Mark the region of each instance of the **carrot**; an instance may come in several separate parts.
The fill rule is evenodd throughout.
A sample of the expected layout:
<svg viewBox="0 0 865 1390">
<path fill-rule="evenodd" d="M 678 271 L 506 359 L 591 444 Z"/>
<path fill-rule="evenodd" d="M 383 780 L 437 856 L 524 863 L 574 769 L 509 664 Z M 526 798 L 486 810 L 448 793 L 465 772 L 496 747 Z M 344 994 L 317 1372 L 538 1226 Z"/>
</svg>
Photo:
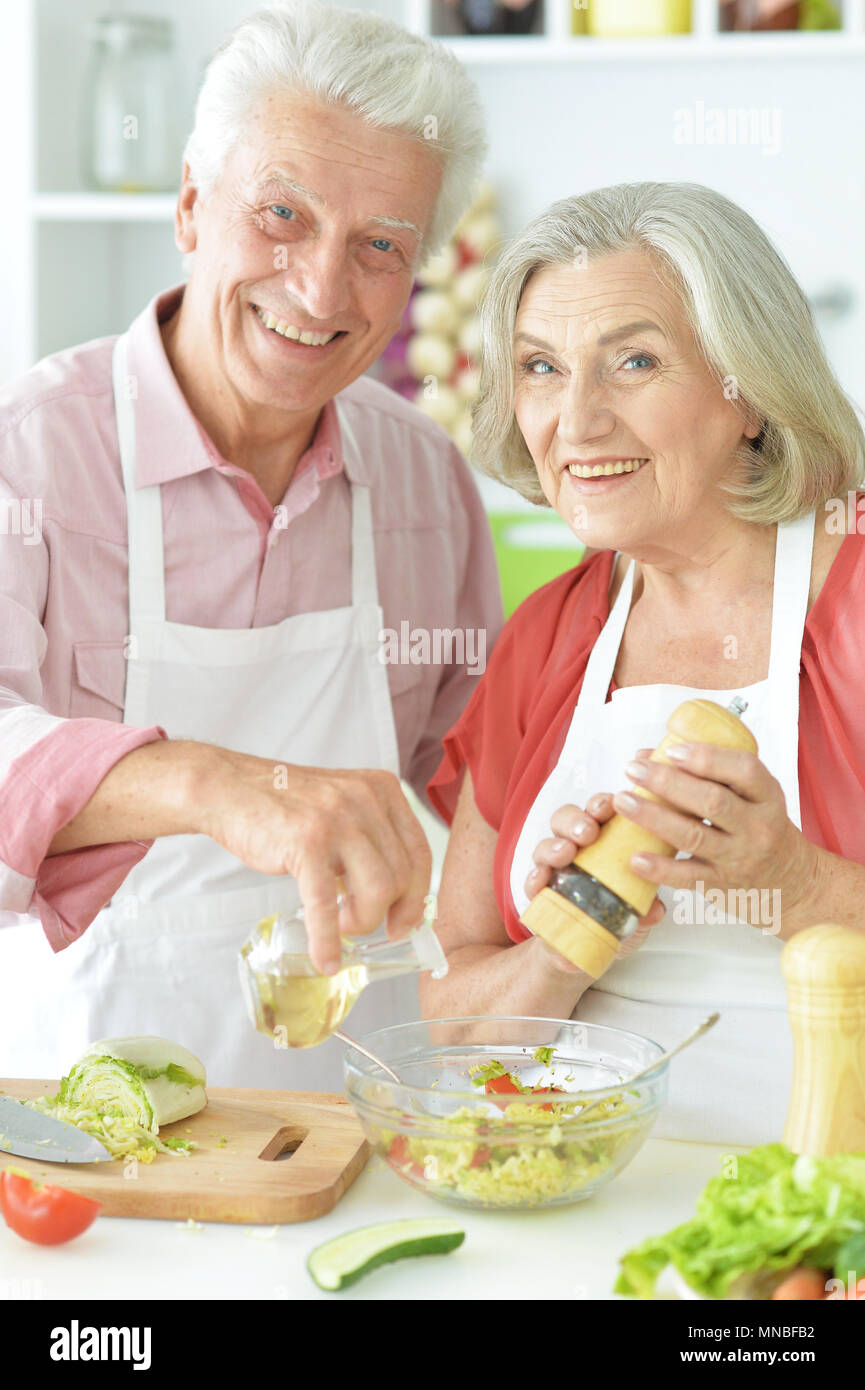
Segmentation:
<svg viewBox="0 0 865 1390">
<path fill-rule="evenodd" d="M 823 1272 L 810 1268 L 798 1268 L 791 1272 L 783 1282 L 776 1287 L 771 1296 L 772 1301 L 812 1301 L 821 1300 L 825 1297 L 826 1285 L 826 1277 Z"/>
</svg>

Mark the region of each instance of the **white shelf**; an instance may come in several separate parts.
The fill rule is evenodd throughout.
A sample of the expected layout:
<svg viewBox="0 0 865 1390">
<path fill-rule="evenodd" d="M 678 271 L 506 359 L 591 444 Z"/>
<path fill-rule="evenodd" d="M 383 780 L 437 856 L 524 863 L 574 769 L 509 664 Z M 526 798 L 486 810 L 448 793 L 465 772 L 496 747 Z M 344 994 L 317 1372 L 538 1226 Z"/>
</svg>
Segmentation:
<svg viewBox="0 0 865 1390">
<path fill-rule="evenodd" d="M 758 34 L 717 34 L 718 0 L 692 0 L 693 31 L 690 35 L 616 40 L 570 34 L 570 0 L 545 0 L 543 35 L 486 39 L 459 35 L 455 8 L 430 0 L 338 0 L 394 17 L 419 34 L 452 27 L 451 37 L 435 36 L 467 65 L 489 111 L 491 146 L 490 176 L 501 188 L 514 231 L 526 215 L 572 187 L 647 177 L 688 178 L 711 183 L 759 212 L 769 229 L 789 245 L 807 281 L 822 284 L 821 246 L 843 263 L 838 279 L 848 279 L 865 305 L 865 273 L 855 252 L 855 231 L 865 207 L 856 136 L 865 118 L 865 86 L 855 64 L 865 62 L 865 0 L 843 0 L 843 31 Z M 0 229 L 5 334 L 0 338 L 0 382 L 51 350 L 123 328 L 155 290 L 182 277 L 173 231 L 176 194 L 107 194 L 76 189 L 78 132 L 87 95 L 84 82 L 91 20 L 112 6 L 103 0 L 0 0 L 0 116 L 17 137 L 6 145 L 2 171 L 10 210 Z M 729 95 L 730 106 L 748 106 L 759 90 L 784 113 L 785 151 L 802 151 L 802 175 L 790 169 L 790 159 L 763 164 L 761 151 L 692 150 L 671 140 L 665 93 L 676 89 L 675 107 Z M 148 0 L 148 8 L 175 21 L 179 106 L 187 129 L 204 64 L 228 30 L 252 7 L 240 0 Z M 833 332 L 832 349 L 840 363 L 850 362 L 848 390 L 865 400 L 865 310 Z M 848 214 L 825 223 L 801 201 L 801 179 L 815 179 L 817 188 L 839 189 Z M 524 132 L 515 107 L 541 113 L 548 95 L 553 119 L 541 159 L 530 153 L 538 137 Z M 633 135 L 621 97 L 623 83 L 638 112 L 645 105 L 652 140 Z M 612 93 L 614 108 L 602 134 L 586 141 L 587 123 Z M 136 0 L 114 0 L 115 10 L 140 9 Z M 763 199 L 764 172 L 772 175 L 772 200 Z M 832 180 L 822 177 L 821 149 Z"/>
<path fill-rule="evenodd" d="M 580 36 L 553 38 L 547 36 L 482 38 L 434 36 L 465 64 L 560 63 L 685 60 L 730 58 L 735 61 L 773 57 L 797 60 L 829 57 L 838 58 L 861 58 L 865 52 L 865 34 L 834 31 L 747 34 L 741 33 L 704 35 L 694 34 L 626 39 L 609 39 Z"/>
<path fill-rule="evenodd" d="M 32 201 L 32 215 L 38 221 L 103 222 L 173 222 L 177 197 L 176 193 L 134 194 L 87 192 L 43 192 L 35 195 Z"/>
</svg>

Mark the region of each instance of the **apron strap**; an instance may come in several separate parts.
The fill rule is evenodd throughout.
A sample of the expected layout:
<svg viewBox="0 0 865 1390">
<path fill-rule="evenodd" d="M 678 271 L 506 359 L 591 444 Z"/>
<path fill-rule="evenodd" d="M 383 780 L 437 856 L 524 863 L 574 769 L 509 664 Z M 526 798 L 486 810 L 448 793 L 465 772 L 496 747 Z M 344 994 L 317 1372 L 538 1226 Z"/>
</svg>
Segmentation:
<svg viewBox="0 0 865 1390">
<path fill-rule="evenodd" d="M 802 640 L 809 598 L 815 514 L 811 512 L 793 522 L 778 524 L 777 529 L 773 583 L 773 603 L 768 678 L 778 688 L 799 671 Z M 615 603 L 589 657 L 577 707 L 604 703 L 629 612 L 633 590 L 634 564 L 631 560 Z"/>
<path fill-rule="evenodd" d="M 352 572 L 352 607 L 369 605 L 379 606 L 370 487 L 351 482 L 352 506 L 351 554 Z M 360 461 L 360 449 L 353 429 L 347 417 L 347 412 L 337 399 L 337 413 L 343 450 Z"/>
<path fill-rule="evenodd" d="M 115 344 L 112 361 L 112 373 L 116 419 L 127 511 L 127 539 L 130 633 L 134 633 L 142 622 L 165 620 L 165 592 L 161 490 L 159 485 L 136 488 L 136 453 L 134 400 L 137 396 L 137 381 L 128 372 L 126 335 L 122 335 Z"/>
<path fill-rule="evenodd" d="M 816 513 L 812 511 L 794 522 L 777 525 L 771 640 L 768 680 L 779 725 L 789 730 L 789 776 L 785 779 L 787 813 L 792 822 L 801 830 L 801 809 L 798 774 L 800 673 L 802 640 L 807 615 Z"/>
<path fill-rule="evenodd" d="M 778 525 L 773 584 L 773 608 L 768 678 L 779 688 L 779 683 L 800 670 L 803 632 L 808 609 L 815 520 L 815 513 L 811 512 L 793 522 Z M 798 679 L 795 688 L 798 702 Z"/>
<path fill-rule="evenodd" d="M 112 372 L 120 454 L 127 508 L 130 633 L 134 632 L 141 622 L 165 622 L 165 580 L 161 490 L 159 485 L 136 488 L 136 450 L 134 410 L 135 384 L 128 371 L 126 334 L 117 339 L 113 353 Z M 370 489 L 362 485 L 351 483 L 352 512 L 351 535 L 352 606 L 379 605 Z M 357 452 L 357 441 L 344 413 L 340 411 L 341 432 L 351 448 Z"/>
<path fill-rule="evenodd" d="M 812 512 L 794 521 L 777 525 L 773 583 L 773 606 L 767 683 L 770 687 L 778 720 L 790 730 L 792 770 L 787 809 L 789 817 L 798 827 L 801 823 L 798 784 L 799 679 L 802 641 L 808 606 L 815 520 Z M 598 710 L 603 707 L 630 608 L 633 589 L 634 564 L 631 560 L 614 605 L 589 657 L 577 708 Z M 584 734 L 575 716 L 569 730 L 562 756 L 571 756 Z"/>
<path fill-rule="evenodd" d="M 614 605 L 600 634 L 590 652 L 578 701 L 577 708 L 604 705 L 606 697 L 624 630 L 630 610 L 634 583 L 634 561 L 630 560 Z"/>
<path fill-rule="evenodd" d="M 368 605 L 379 606 L 370 488 L 353 482 L 351 486 L 352 508 L 351 550 L 352 584 L 352 607 L 358 607 Z"/>
</svg>

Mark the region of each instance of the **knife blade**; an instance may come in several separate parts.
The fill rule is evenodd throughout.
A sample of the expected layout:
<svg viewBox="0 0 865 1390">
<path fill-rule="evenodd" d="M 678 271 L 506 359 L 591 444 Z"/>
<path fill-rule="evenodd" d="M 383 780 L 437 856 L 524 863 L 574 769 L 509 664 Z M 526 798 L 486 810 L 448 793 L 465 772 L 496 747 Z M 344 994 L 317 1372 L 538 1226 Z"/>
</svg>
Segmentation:
<svg viewBox="0 0 865 1390">
<path fill-rule="evenodd" d="M 14 1098 L 0 1096 L 0 1150 L 20 1157 L 55 1163 L 84 1163 L 111 1160 L 112 1156 L 98 1139 L 73 1125 L 35 1110 Z"/>
</svg>

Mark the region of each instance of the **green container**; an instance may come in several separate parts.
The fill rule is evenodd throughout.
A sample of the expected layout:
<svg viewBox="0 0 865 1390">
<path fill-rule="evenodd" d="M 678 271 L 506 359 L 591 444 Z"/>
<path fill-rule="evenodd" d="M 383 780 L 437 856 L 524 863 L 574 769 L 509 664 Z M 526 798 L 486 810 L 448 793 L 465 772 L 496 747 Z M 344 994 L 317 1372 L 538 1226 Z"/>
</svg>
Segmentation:
<svg viewBox="0 0 865 1390">
<path fill-rule="evenodd" d="M 529 594 L 556 577 L 580 564 L 585 548 L 557 513 L 546 510 L 536 513 L 490 513 L 488 517 L 494 540 L 500 575 L 505 613 L 508 617 Z"/>
</svg>

